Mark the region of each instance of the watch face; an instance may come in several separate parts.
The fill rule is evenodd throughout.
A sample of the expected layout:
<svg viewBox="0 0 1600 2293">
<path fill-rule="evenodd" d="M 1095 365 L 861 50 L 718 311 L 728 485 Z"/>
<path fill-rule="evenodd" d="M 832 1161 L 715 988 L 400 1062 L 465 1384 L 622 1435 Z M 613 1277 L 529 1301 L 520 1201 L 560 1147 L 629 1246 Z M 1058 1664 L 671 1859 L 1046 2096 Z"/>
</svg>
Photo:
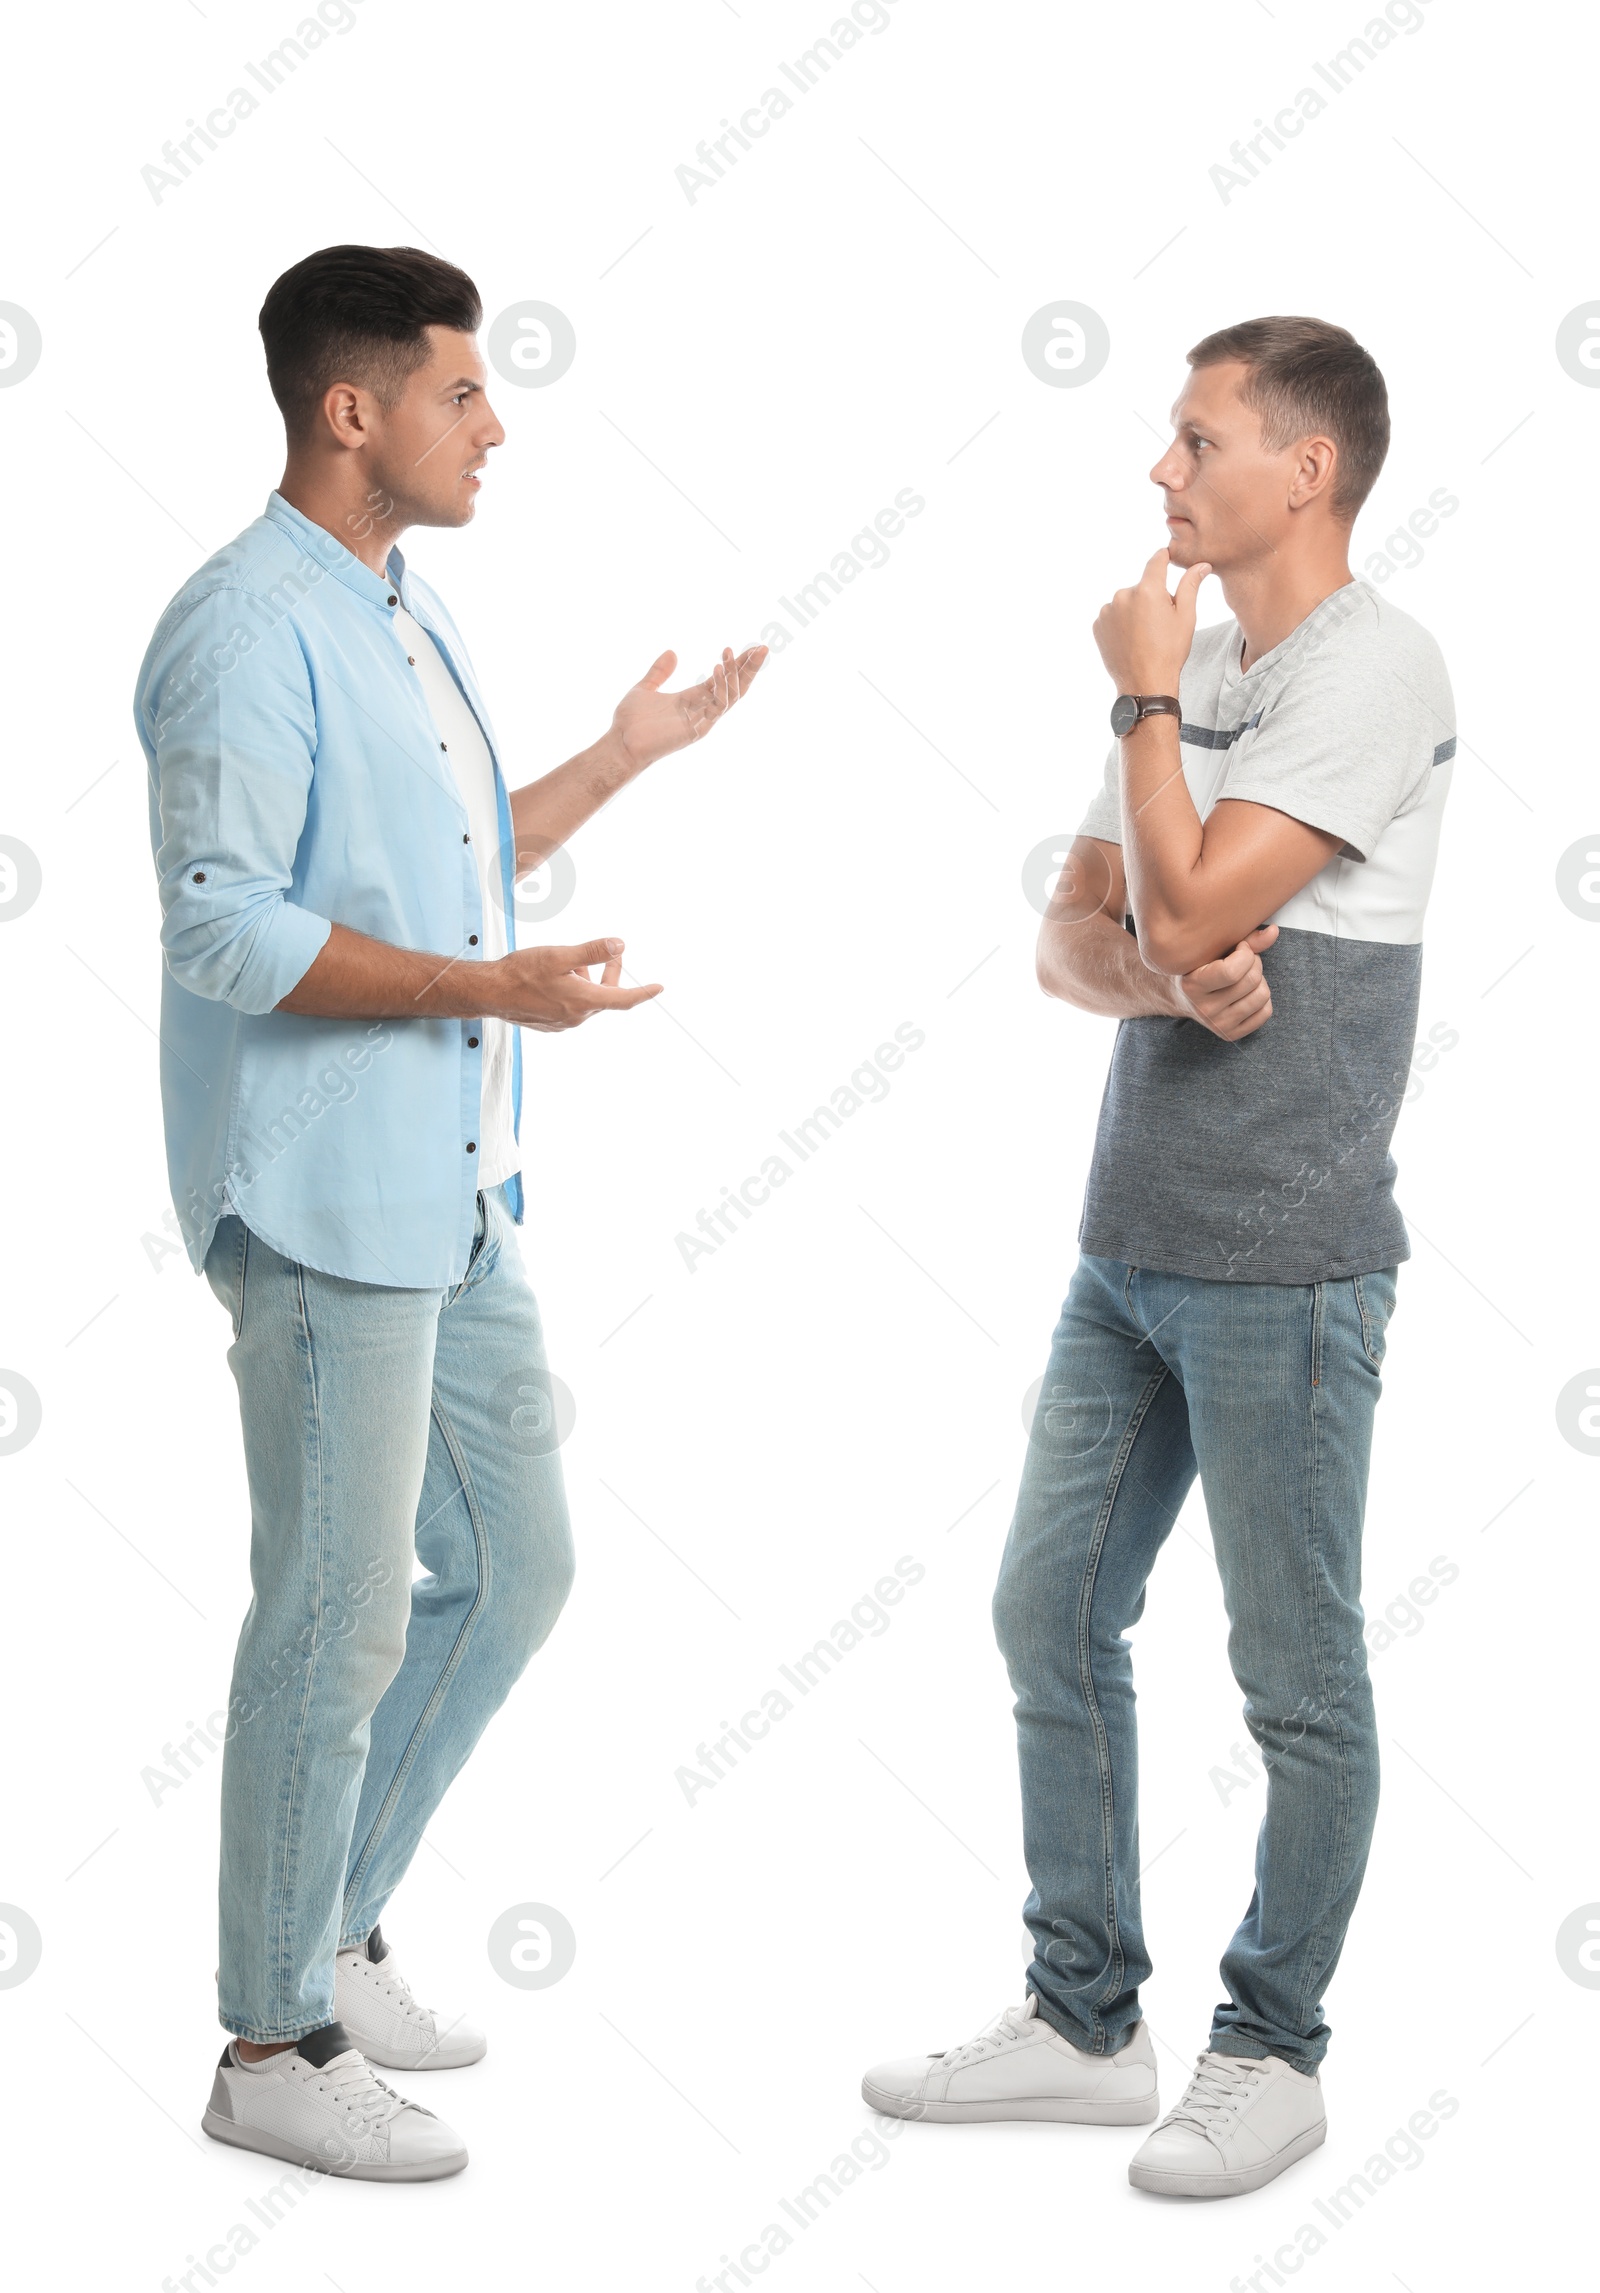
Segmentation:
<svg viewBox="0 0 1600 2293">
<path fill-rule="evenodd" d="M 1111 712 L 1111 726 L 1115 735 L 1120 738 L 1130 731 L 1139 720 L 1140 710 L 1137 696 L 1122 694 L 1115 699 Z"/>
</svg>

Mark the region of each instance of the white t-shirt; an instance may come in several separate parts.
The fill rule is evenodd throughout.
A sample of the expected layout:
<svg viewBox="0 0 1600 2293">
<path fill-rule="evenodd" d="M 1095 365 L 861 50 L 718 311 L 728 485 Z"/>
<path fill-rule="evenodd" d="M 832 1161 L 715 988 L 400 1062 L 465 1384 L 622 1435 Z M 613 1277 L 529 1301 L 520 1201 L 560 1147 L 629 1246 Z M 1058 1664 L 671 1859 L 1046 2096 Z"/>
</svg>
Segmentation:
<svg viewBox="0 0 1600 2293">
<path fill-rule="evenodd" d="M 415 666 L 425 700 L 466 808 L 481 892 L 483 959 L 494 960 L 508 951 L 499 875 L 500 833 L 492 757 L 480 727 L 435 643 L 413 617 L 400 607 L 392 613 L 393 624 Z M 519 1170 L 521 1159 L 513 1124 L 513 1030 L 509 1022 L 488 1016 L 482 1022 L 482 1062 L 478 1164 L 480 1189 L 496 1186 Z"/>
</svg>

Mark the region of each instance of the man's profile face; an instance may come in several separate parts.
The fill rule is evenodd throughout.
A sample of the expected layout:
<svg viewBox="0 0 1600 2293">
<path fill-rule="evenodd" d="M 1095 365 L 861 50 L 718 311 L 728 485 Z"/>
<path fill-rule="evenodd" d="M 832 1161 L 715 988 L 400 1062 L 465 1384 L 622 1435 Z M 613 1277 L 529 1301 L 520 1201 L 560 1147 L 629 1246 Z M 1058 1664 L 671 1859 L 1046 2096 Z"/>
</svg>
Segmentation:
<svg viewBox="0 0 1600 2293">
<path fill-rule="evenodd" d="M 1183 568 L 1207 561 L 1221 574 L 1272 554 L 1282 539 L 1290 516 L 1289 494 L 1299 463 L 1301 440 L 1271 452 L 1262 445 L 1259 416 L 1238 397 L 1250 371 L 1243 362 L 1233 361 L 1192 369 L 1185 389 L 1173 410 L 1174 441 L 1149 473 L 1163 493 L 1172 562 Z"/>
<path fill-rule="evenodd" d="M 504 442 L 504 431 L 486 396 L 486 369 L 474 335 L 439 326 L 428 327 L 429 359 L 408 377 L 397 400 L 386 407 L 371 399 L 371 433 L 365 450 L 372 489 L 388 497 L 406 525 L 461 526 L 472 519 L 487 451 Z"/>
</svg>

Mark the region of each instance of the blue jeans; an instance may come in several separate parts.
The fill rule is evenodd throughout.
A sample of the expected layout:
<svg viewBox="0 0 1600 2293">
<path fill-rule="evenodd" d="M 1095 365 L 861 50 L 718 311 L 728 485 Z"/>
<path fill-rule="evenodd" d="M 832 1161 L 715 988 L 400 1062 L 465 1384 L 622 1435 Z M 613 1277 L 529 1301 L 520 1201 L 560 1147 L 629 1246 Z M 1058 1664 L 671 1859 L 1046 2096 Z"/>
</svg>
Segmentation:
<svg viewBox="0 0 1600 2293">
<path fill-rule="evenodd" d="M 1361 1539 L 1372 1424 L 1396 1270 L 1302 1286 L 1195 1280 L 1083 1255 L 1054 1336 L 994 1602 L 996 1633 L 1015 1689 L 1033 1958 L 1028 1979 L 1042 2017 L 1078 2048 L 1113 2054 L 1140 2018 L 1139 1986 L 1151 1973 L 1140 1922 L 1136 1728 L 1128 1628 L 1141 1617 L 1150 1570 L 1199 1472 L 1229 1617 L 1229 1657 L 1268 1779 L 1251 1902 L 1220 1966 L 1227 1997 L 1214 2014 L 1210 2047 L 1314 2071 L 1329 2040 L 1322 2005 L 1362 1880 L 1378 1799 L 1378 1753 L 1359 1596 Z"/>
<path fill-rule="evenodd" d="M 562 1609 L 574 1566 L 538 1308 L 517 1258 L 501 1189 L 479 1195 L 476 1237 L 466 1275 L 449 1290 L 373 1286 L 322 1273 L 280 1255 L 231 1215 L 216 1230 L 204 1271 L 234 1324 L 229 1360 L 239 1391 L 252 1511 L 252 1599 L 238 1643 L 226 1729 L 222 1779 L 219 2016 L 227 2030 L 258 2043 L 294 2039 L 332 2020 L 335 1951 L 366 1940 L 448 1786 Z M 427 1572 L 413 1583 L 413 1552 Z"/>
</svg>

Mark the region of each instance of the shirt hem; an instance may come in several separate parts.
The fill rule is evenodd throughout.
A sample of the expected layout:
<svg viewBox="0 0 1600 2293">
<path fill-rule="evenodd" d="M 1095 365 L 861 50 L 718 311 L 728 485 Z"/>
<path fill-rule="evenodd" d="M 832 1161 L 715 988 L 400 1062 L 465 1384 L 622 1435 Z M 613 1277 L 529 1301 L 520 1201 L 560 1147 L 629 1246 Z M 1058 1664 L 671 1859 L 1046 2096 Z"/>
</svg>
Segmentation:
<svg viewBox="0 0 1600 2293">
<path fill-rule="evenodd" d="M 289 1263 L 303 1266 L 310 1271 L 365 1287 L 393 1290 L 446 1291 L 459 1282 L 467 1271 L 469 1257 L 464 1253 L 461 1264 L 437 1278 L 407 1281 L 398 1279 L 375 1280 L 368 1275 L 351 1272 L 347 1267 L 328 1264 L 266 1231 L 264 1226 L 231 1200 L 219 1211 L 216 1225 L 226 1216 L 237 1216 L 250 1233 Z"/>
</svg>

